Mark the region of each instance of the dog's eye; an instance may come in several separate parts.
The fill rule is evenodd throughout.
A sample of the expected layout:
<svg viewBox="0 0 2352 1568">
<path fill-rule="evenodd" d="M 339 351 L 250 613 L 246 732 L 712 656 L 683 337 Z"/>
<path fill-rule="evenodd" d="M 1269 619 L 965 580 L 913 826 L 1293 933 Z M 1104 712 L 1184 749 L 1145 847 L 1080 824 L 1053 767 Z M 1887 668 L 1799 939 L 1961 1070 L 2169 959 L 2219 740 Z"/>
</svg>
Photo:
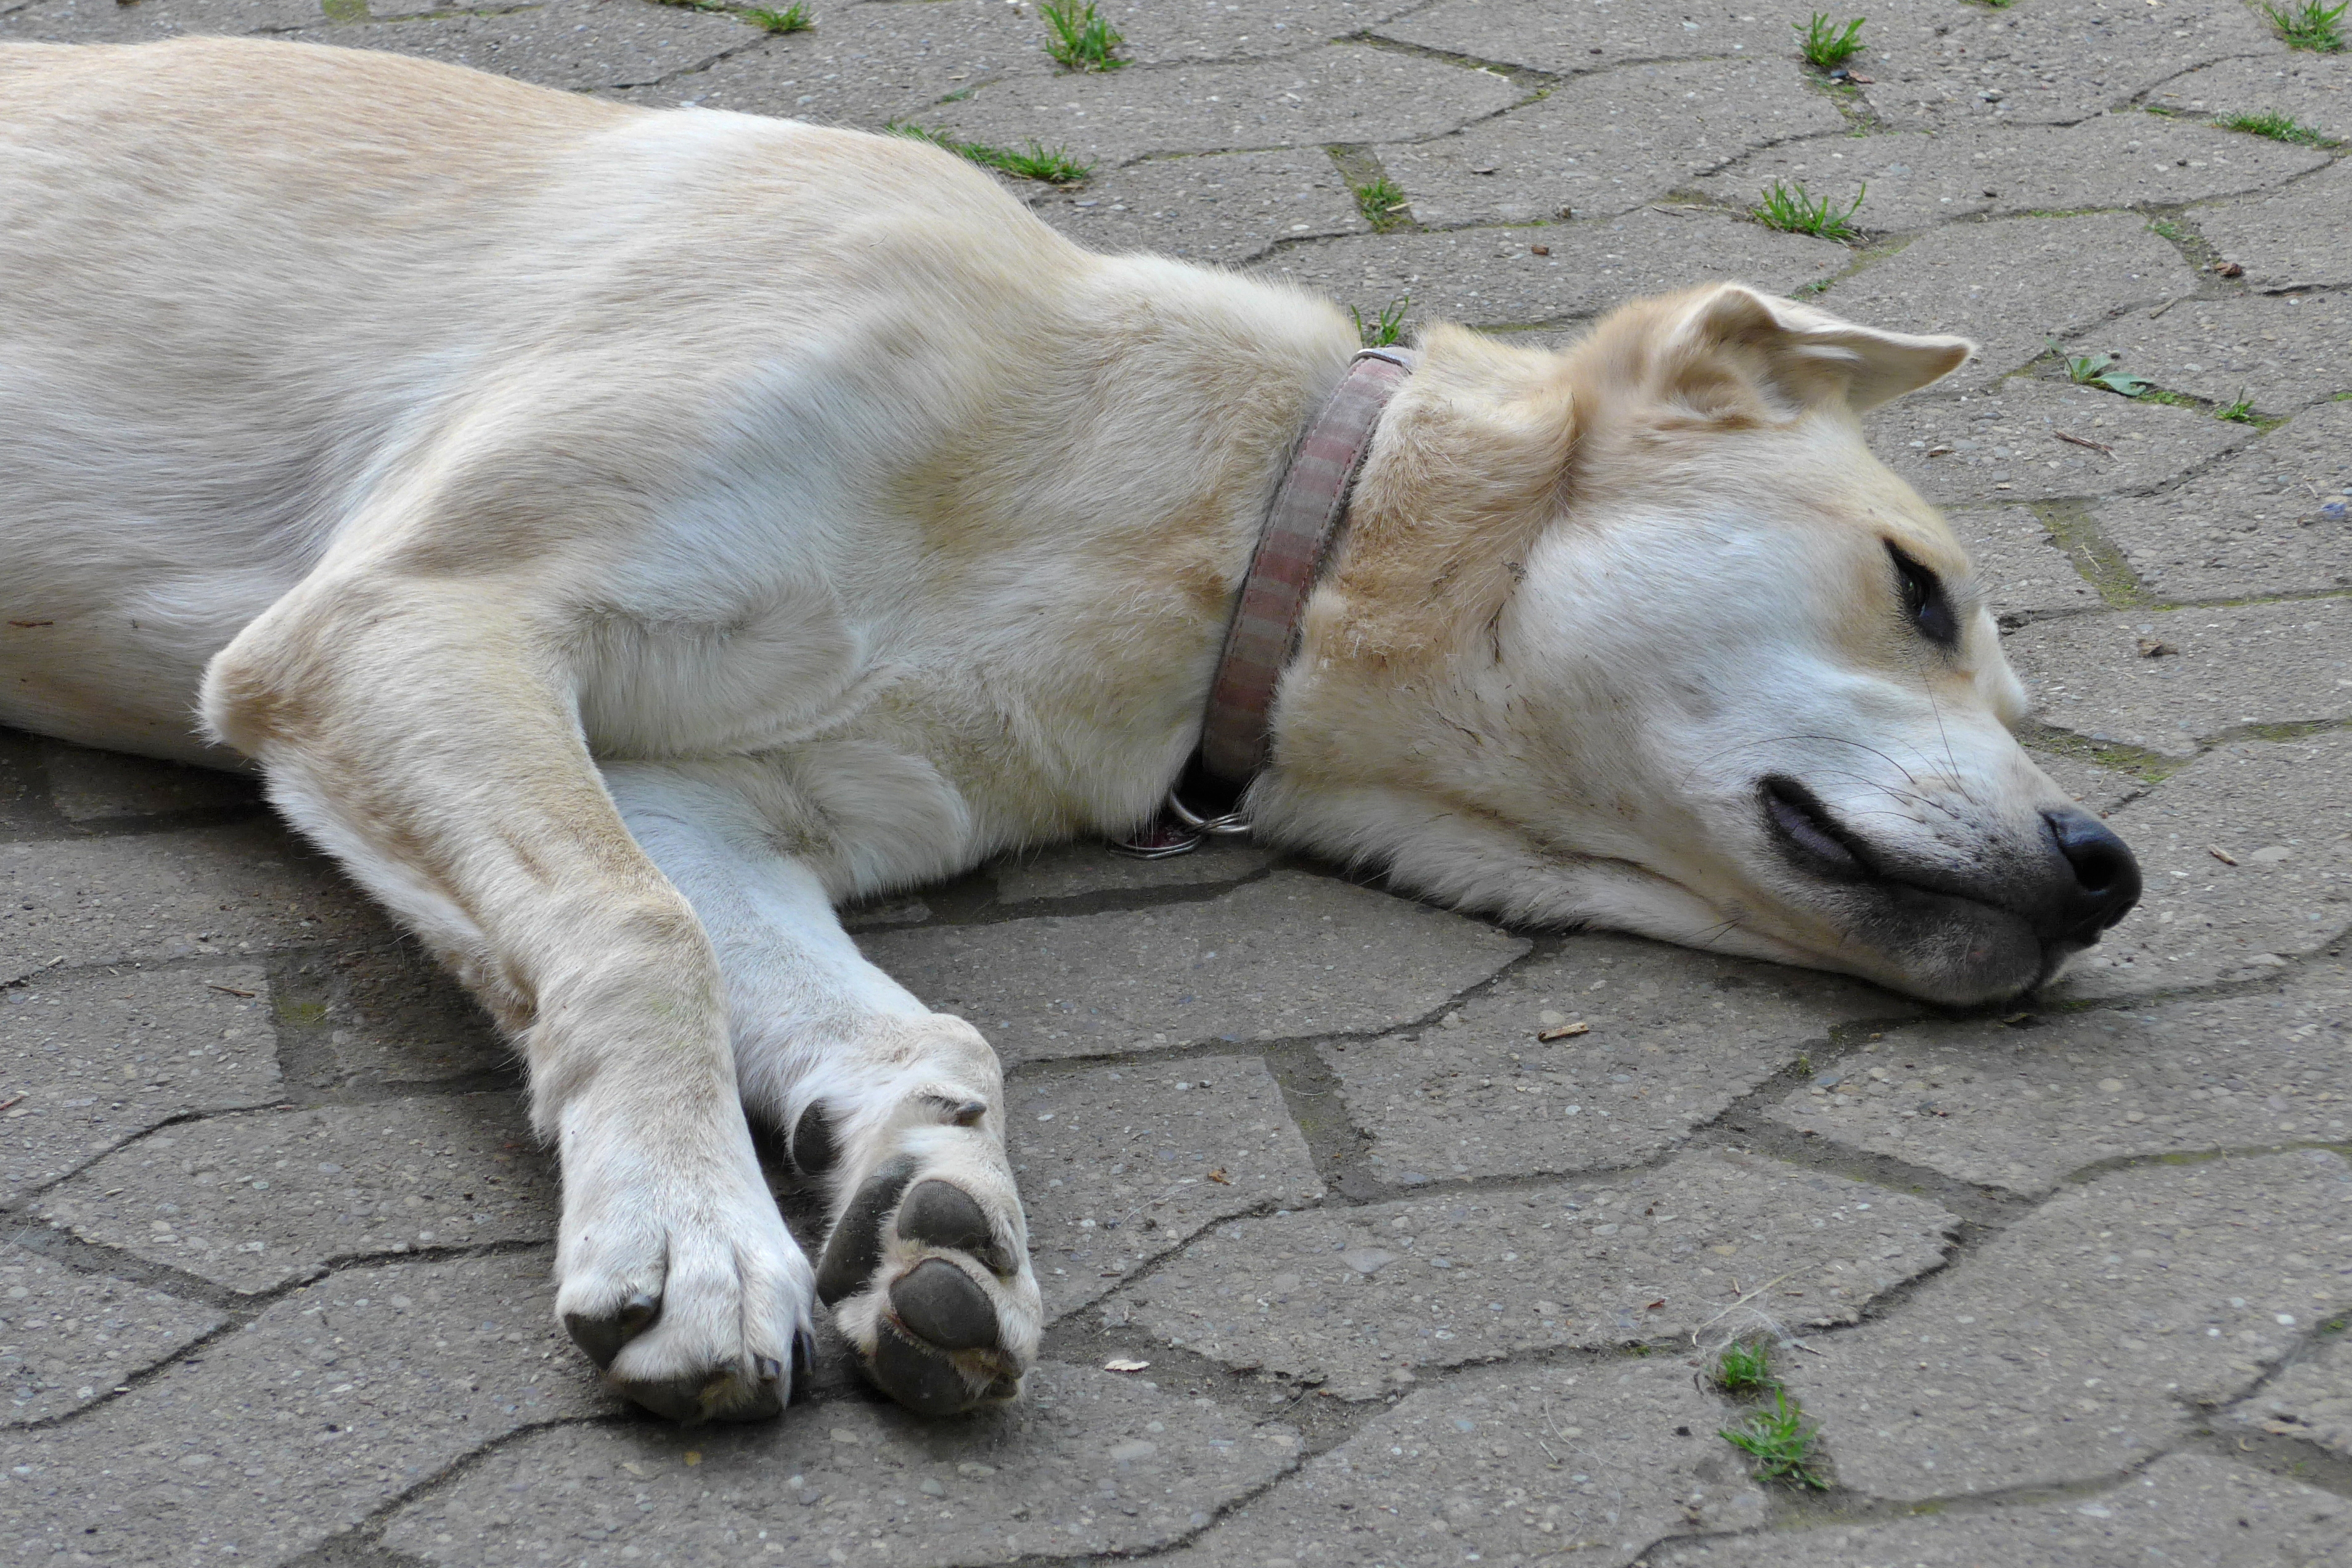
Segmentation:
<svg viewBox="0 0 2352 1568">
<path fill-rule="evenodd" d="M 1958 630 L 1957 620 L 1942 583 L 1935 573 L 1890 542 L 1887 547 L 1897 574 L 1900 593 L 1906 613 L 1924 637 L 1944 647 L 1956 647 Z"/>
</svg>

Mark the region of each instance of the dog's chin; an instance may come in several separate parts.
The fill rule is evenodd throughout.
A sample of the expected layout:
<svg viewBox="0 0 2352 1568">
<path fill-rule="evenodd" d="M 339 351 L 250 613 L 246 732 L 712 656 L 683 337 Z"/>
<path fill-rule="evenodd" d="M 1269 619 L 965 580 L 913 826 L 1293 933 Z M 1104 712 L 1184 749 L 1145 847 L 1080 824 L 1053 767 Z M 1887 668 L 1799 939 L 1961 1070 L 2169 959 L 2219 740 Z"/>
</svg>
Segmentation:
<svg viewBox="0 0 2352 1568">
<path fill-rule="evenodd" d="M 1843 944 L 1821 955 L 1824 966 L 1856 973 L 1888 988 L 1944 1006 L 1961 1008 L 2001 1004 L 2026 994 L 2054 979 L 2087 944 L 2045 941 L 2018 914 L 1980 901 L 1897 883 L 1843 886 L 1817 910 L 1846 937 Z"/>
</svg>

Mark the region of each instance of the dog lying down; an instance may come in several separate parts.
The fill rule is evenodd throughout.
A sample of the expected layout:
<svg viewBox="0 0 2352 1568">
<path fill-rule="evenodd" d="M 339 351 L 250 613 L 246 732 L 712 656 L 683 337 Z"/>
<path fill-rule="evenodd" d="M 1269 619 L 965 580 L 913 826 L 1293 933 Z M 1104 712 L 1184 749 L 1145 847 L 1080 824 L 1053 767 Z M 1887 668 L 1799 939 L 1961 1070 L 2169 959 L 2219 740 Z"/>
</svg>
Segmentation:
<svg viewBox="0 0 2352 1568">
<path fill-rule="evenodd" d="M 723 112 L 643 110 L 387 54 L 191 39 L 134 47 L 0 47 L 0 526 L 5 537 L 0 721 L 96 746 L 262 771 L 271 800 L 447 962 L 518 1042 L 563 1180 L 555 1305 L 576 1342 L 629 1398 L 679 1420 L 773 1415 L 808 1357 L 820 1301 L 882 1388 L 916 1411 L 947 1414 L 1016 1394 L 1042 1329 L 991 1047 L 865 963 L 831 912 L 836 902 L 944 877 L 1020 845 L 1130 830 L 1152 816 L 1202 740 L 1266 840 L 1387 870 L 1401 889 L 1522 923 L 1601 926 L 1853 974 L 1942 1004 L 2005 999 L 2046 981 L 2137 899 L 2130 853 L 2033 766 L 2008 731 L 2024 709 L 1979 583 L 1942 519 L 1864 449 L 1856 415 L 1952 371 L 1968 342 L 1868 329 L 1728 283 L 1626 305 L 1557 354 L 1433 326 L 1403 364 L 1360 359 L 1350 322 L 1326 301 L 1220 270 L 1076 248 L 955 157 L 912 142 Z M 755 1157 L 746 1112 L 784 1131 L 794 1165 L 829 1183 L 831 1230 L 814 1267 L 783 1226 Z"/>
</svg>

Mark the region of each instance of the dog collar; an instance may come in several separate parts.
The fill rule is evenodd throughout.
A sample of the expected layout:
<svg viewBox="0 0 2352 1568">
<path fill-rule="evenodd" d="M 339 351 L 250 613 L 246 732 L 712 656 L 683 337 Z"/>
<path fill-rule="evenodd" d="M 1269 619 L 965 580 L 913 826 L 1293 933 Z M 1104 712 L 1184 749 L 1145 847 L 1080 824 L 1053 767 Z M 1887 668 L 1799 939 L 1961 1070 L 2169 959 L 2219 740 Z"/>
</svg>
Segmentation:
<svg viewBox="0 0 2352 1568">
<path fill-rule="evenodd" d="M 1364 461 L 1381 413 L 1414 366 L 1413 351 L 1385 346 L 1360 351 L 1304 434 L 1290 458 L 1260 532 L 1223 647 L 1208 699 L 1197 760 L 1204 776 L 1237 796 L 1264 765 L 1270 745 L 1269 710 L 1282 673 L 1296 650 L 1302 611 L 1345 519 L 1352 484 Z M 1239 811 L 1207 816 L 1189 808 L 1171 787 L 1160 817 L 1115 848 L 1144 858 L 1164 858 L 1191 851 L 1205 836 L 1245 834 L 1251 826 Z"/>
</svg>

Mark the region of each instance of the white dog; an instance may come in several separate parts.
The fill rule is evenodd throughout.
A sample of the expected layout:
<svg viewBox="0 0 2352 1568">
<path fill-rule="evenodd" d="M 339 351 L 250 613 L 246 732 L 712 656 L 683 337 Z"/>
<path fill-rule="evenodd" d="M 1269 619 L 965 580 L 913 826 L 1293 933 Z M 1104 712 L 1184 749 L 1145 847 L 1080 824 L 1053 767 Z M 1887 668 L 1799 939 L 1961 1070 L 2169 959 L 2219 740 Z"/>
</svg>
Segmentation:
<svg viewBox="0 0 2352 1568">
<path fill-rule="evenodd" d="M 0 47 L 0 721 L 93 745 L 262 771 L 272 800 L 448 962 L 519 1042 L 564 1178 L 557 1306 L 574 1337 L 629 1397 L 684 1420 L 776 1412 L 822 1300 L 882 1387 L 917 1410 L 946 1413 L 1016 1392 L 1042 1326 L 990 1047 L 865 963 L 831 914 L 835 902 L 942 877 L 1009 848 L 1149 819 L 1211 723 L 1262 835 L 1391 873 L 1401 888 L 1519 921 L 1597 924 L 1855 974 L 1947 1003 L 2004 998 L 2045 980 L 2137 897 L 2130 855 L 2032 765 L 2008 732 L 2023 703 L 1964 554 L 1937 514 L 1864 450 L 1856 412 L 1948 374 L 1969 344 L 1872 330 L 1729 285 L 1627 307 L 1557 355 L 1435 327 L 1412 369 L 1359 362 L 1349 322 L 1324 301 L 1213 269 L 1077 249 L 960 160 L 914 142 L 721 112 L 650 112 L 391 55 L 196 39 L 131 48 Z M 745 1110 L 790 1131 L 792 1158 L 834 1184 L 830 1240 L 812 1268 L 763 1187 Z M 1349 470 L 1368 446 L 1320 577 L 1318 536 L 1260 532 L 1271 507 L 1341 516 Z"/>
</svg>

